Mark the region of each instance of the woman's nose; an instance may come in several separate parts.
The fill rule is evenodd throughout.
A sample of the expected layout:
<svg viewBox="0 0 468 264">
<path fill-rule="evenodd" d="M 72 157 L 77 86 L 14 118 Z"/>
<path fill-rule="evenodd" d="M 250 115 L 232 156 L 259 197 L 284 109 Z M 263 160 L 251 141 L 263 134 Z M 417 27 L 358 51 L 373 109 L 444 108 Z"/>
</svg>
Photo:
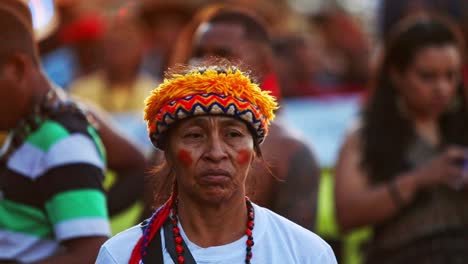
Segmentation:
<svg viewBox="0 0 468 264">
<path fill-rule="evenodd" d="M 439 96 L 448 96 L 450 93 L 453 88 L 454 90 L 454 84 L 450 79 L 446 78 L 438 78 L 438 79 L 435 84 L 435 87 L 434 92 Z"/>
<path fill-rule="evenodd" d="M 226 158 L 227 158 L 227 154 L 226 150 L 224 146 L 224 143 L 222 139 L 219 135 L 213 135 L 208 138 L 208 140 L 207 149 L 204 157 L 213 162 L 218 162 Z"/>
</svg>

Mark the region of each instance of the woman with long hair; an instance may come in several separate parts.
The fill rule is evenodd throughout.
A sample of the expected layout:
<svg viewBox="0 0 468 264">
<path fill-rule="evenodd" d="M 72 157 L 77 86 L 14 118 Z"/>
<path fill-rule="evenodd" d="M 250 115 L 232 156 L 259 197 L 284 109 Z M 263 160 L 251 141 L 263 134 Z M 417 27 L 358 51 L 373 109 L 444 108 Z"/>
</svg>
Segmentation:
<svg viewBox="0 0 468 264">
<path fill-rule="evenodd" d="M 373 227 L 373 236 L 367 250 L 366 263 L 464 263 L 467 256 L 468 234 L 468 171 L 463 168 L 468 156 L 468 116 L 461 75 L 462 70 L 463 44 L 458 32 L 446 21 L 438 18 L 424 17 L 402 21 L 394 30 L 385 44 L 382 64 L 376 73 L 374 89 L 365 107 L 359 126 L 350 133 L 343 144 L 336 168 L 336 203 L 338 222 L 343 231 L 365 226 Z"/>
</svg>

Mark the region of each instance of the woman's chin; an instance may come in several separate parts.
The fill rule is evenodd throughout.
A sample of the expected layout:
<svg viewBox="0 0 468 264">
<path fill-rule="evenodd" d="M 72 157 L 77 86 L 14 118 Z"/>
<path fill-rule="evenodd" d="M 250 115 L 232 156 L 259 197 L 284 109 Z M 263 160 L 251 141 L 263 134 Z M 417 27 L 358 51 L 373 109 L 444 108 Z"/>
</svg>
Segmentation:
<svg viewBox="0 0 468 264">
<path fill-rule="evenodd" d="M 229 200 L 234 196 L 236 192 L 232 189 L 223 187 L 224 186 L 204 186 L 201 191 L 200 196 L 199 198 L 205 202 L 209 204 L 220 204 Z"/>
</svg>

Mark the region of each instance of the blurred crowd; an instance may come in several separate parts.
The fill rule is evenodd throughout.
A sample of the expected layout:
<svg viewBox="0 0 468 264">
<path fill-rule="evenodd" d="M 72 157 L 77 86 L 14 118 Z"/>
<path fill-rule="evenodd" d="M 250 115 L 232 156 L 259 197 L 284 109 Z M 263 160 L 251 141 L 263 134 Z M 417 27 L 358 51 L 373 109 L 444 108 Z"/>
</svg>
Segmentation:
<svg viewBox="0 0 468 264">
<path fill-rule="evenodd" d="M 318 234 L 331 244 L 339 263 L 464 263 L 468 254 L 468 90 L 467 44 L 464 39 L 468 36 L 468 2 L 464 0 L 380 0 L 370 18 L 351 12 L 339 1 L 328 1 L 312 12 L 303 12 L 294 8 L 293 1 L 280 0 L 55 0 L 53 20 L 35 30 L 42 69 L 55 87 L 89 109 L 107 155 L 104 185 L 113 235 L 147 218 L 167 198 L 171 183 L 164 177 L 167 172 L 152 173 L 152 168 L 161 164 L 164 154 L 153 148 L 148 138 L 142 115 L 145 99 L 156 86 L 165 80 L 164 72 L 181 64 L 196 64 L 209 57 L 221 57 L 240 64 L 255 76 L 262 89 L 267 90 L 278 99 L 280 106 L 269 136 L 262 146 L 263 160 L 255 163 L 249 175 L 247 190 L 252 200 Z M 314 100 L 325 101 L 335 98 L 358 98 L 358 114 L 344 137 L 336 140 L 341 150 L 334 164 L 323 165 L 317 160 L 322 150 L 310 145 L 307 131 L 298 131 L 286 114 L 288 102 Z M 233 8 L 245 16 L 222 12 L 225 7 Z M 29 0 L 31 9 L 40 11 L 41 4 Z M 0 140 L 7 144 L 7 131 L 3 131 Z"/>
<path fill-rule="evenodd" d="M 370 70 L 368 60 L 371 54 L 371 38 L 357 17 L 353 17 L 337 6 L 328 8 L 314 14 L 301 14 L 291 8 L 286 0 L 273 3 L 265 1 L 193 1 L 148 1 L 94 1 L 92 5 L 82 1 L 56 1 L 57 14 L 60 19 L 53 33 L 40 41 L 40 50 L 45 70 L 55 83 L 68 90 L 81 85 L 83 81 L 94 81 L 97 77 L 89 78 L 98 71 L 102 72 L 111 71 L 107 75 L 119 75 L 123 72 L 116 72 L 118 67 L 131 69 L 141 75 L 161 81 L 164 69 L 184 61 L 191 48 L 188 42 L 191 34 L 189 24 L 194 24 L 193 18 L 201 20 L 205 15 L 198 13 L 201 9 L 221 3 L 234 4 L 254 11 L 267 25 L 275 55 L 275 64 L 284 97 L 321 95 L 326 93 L 363 91 Z M 135 54 L 120 54 L 122 48 Z M 120 44 L 119 41 L 131 39 L 131 43 Z M 119 28 L 119 36 L 112 36 L 116 28 Z M 109 59 L 110 55 L 123 57 Z M 125 70 L 127 75 L 131 77 L 130 70 Z M 126 29 L 119 27 L 120 22 Z"/>
</svg>

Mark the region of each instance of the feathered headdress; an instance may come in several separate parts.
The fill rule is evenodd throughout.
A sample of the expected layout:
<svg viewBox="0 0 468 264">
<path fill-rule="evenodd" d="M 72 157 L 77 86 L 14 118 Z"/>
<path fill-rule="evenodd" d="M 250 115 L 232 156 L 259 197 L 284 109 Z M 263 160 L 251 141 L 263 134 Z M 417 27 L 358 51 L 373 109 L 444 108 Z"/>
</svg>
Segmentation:
<svg viewBox="0 0 468 264">
<path fill-rule="evenodd" d="M 147 122 L 149 135 L 152 142 L 156 147 L 161 148 L 168 128 L 177 121 L 190 117 L 200 115 L 216 115 L 231 116 L 245 121 L 259 144 L 263 141 L 268 132 L 268 125 L 274 118 L 274 112 L 278 107 L 276 100 L 268 91 L 262 91 L 259 86 L 251 81 L 247 75 L 234 67 L 223 68 L 216 66 L 211 67 L 201 67 L 184 74 L 173 75 L 152 91 L 151 95 L 145 100 L 146 106 L 144 112 L 144 117 Z"/>
</svg>

